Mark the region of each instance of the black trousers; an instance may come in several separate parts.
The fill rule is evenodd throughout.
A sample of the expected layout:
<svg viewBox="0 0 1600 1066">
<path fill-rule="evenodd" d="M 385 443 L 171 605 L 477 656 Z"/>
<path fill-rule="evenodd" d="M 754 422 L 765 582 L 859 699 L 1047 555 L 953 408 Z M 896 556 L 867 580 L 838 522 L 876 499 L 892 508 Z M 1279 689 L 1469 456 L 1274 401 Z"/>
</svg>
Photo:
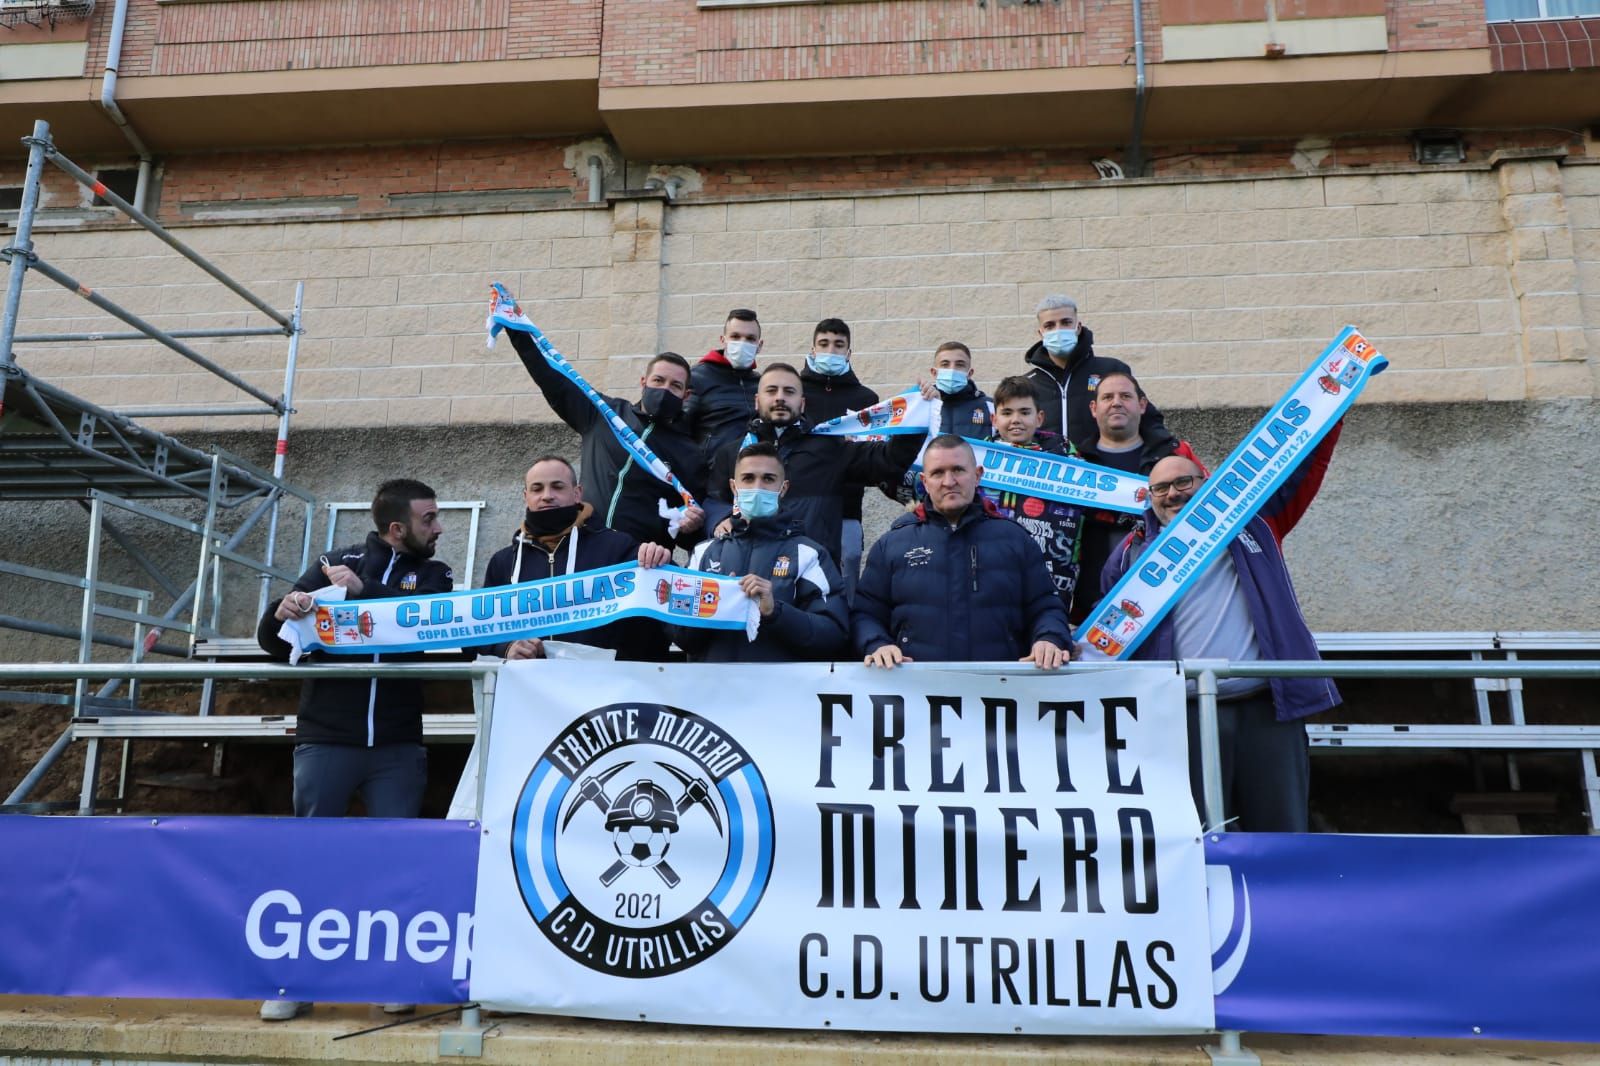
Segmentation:
<svg viewBox="0 0 1600 1066">
<path fill-rule="evenodd" d="M 1304 721 L 1277 721 L 1269 688 L 1258 693 L 1218 704 L 1219 734 L 1225 817 L 1230 831 L 1259 832 L 1308 832 L 1309 756 Z M 1191 790 L 1202 824 L 1206 824 L 1198 704 L 1193 697 L 1188 702 L 1189 765 Z"/>
</svg>

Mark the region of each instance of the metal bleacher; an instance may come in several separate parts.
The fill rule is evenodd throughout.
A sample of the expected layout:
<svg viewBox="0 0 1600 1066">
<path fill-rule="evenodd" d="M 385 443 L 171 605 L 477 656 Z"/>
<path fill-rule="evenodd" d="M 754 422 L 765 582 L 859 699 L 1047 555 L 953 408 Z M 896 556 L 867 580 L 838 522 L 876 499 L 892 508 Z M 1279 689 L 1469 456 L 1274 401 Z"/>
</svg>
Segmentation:
<svg viewBox="0 0 1600 1066">
<path fill-rule="evenodd" d="M 1478 721 L 1464 724 L 1307 724 L 1307 734 L 1312 753 L 1324 754 L 1363 750 L 1505 752 L 1507 775 L 1512 791 L 1521 790 L 1516 751 L 1572 751 L 1578 754 L 1590 833 L 1600 833 L 1600 774 L 1597 770 L 1596 750 L 1600 750 L 1600 726 L 1529 724 L 1521 677 L 1474 677 L 1472 681 Z M 1489 631 L 1485 632 L 1383 632 L 1314 634 L 1324 658 L 1387 656 L 1480 662 L 1518 662 L 1519 655 L 1588 654 L 1600 653 L 1600 632 Z M 1504 701 L 1490 699 L 1498 693 Z"/>
</svg>

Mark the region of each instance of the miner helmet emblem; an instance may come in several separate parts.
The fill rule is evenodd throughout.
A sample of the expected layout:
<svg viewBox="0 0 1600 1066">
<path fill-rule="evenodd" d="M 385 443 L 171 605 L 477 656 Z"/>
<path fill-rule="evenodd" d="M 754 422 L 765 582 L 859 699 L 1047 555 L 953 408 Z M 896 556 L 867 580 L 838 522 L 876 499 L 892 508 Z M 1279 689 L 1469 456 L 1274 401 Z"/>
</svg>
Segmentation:
<svg viewBox="0 0 1600 1066">
<path fill-rule="evenodd" d="M 580 966 L 613 976 L 643 979 L 687 969 L 721 950 L 756 912 L 772 872 L 775 823 L 766 784 L 750 752 L 720 723 L 680 707 L 630 702 L 595 707 L 570 720 L 528 774 L 511 823 L 511 857 L 523 903 L 550 946 Z"/>
</svg>

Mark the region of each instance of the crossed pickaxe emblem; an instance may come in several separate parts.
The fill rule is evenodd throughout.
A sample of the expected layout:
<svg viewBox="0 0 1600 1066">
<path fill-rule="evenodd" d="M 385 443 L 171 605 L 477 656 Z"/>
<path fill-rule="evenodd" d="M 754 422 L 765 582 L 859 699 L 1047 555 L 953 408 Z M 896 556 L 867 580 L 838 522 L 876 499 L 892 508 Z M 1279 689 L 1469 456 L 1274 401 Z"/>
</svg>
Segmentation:
<svg viewBox="0 0 1600 1066">
<path fill-rule="evenodd" d="M 685 788 L 676 801 L 650 779 L 641 777 L 624 788 L 614 799 L 608 795 L 606 789 L 611 780 L 633 763 L 624 762 L 593 775 L 586 775 L 579 784 L 577 793 L 561 824 L 564 833 L 578 811 L 591 802 L 606 816 L 606 829 L 630 828 L 643 825 L 664 833 L 668 838 L 659 855 L 648 861 L 642 860 L 636 864 L 652 868 L 669 889 L 676 887 L 682 879 L 664 858 L 671 834 L 677 830 L 679 816 L 696 806 L 702 807 L 712 820 L 719 834 L 723 832 L 720 816 L 710 800 L 710 787 L 705 779 L 688 774 L 669 764 L 657 764 Z M 609 887 L 631 864 L 624 859 L 620 857 L 599 875 L 602 885 Z"/>
</svg>

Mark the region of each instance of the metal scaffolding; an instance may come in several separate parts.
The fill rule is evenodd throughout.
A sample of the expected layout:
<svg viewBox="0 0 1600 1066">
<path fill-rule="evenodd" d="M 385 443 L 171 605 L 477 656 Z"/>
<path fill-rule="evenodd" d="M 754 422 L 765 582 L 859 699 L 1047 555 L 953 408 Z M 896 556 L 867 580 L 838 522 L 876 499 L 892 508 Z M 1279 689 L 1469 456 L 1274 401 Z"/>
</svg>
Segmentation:
<svg viewBox="0 0 1600 1066">
<path fill-rule="evenodd" d="M 90 664 L 97 646 L 125 651 L 131 664 L 151 654 L 192 658 L 197 640 L 225 638 L 223 563 L 242 568 L 259 584 L 253 620 L 266 605 L 271 578 L 292 582 L 309 561 L 315 498 L 283 480 L 305 286 L 297 285 L 292 312 L 278 311 L 61 153 L 42 119 L 23 141 L 29 152 L 22 202 L 11 243 L 0 252 L 10 272 L 0 322 L 0 500 L 67 500 L 79 502 L 88 516 L 86 562 L 82 574 L 69 574 L 0 559 L 0 576 L 78 590 L 82 597 L 77 628 L 7 612 L 0 616 L 0 627 L 75 641 L 78 664 Z M 45 164 L 53 165 L 265 315 L 272 326 L 164 331 L 41 258 L 33 242 Z M 251 403 L 108 409 L 40 379 L 19 365 L 15 345 L 78 344 L 112 340 L 156 342 L 243 392 Z M 266 470 L 218 447 L 196 448 L 133 419 L 207 416 L 276 415 L 277 433 L 272 470 Z M 132 330 L 103 333 L 18 333 L 24 287 L 29 270 L 63 287 Z M 187 340 L 279 336 L 287 343 L 282 393 L 272 395 L 192 348 Z M 0 701 L 70 704 L 74 718 L 138 714 L 138 678 L 112 676 L 91 693 L 86 675 L 78 677 L 71 697 L 0 689 Z M 163 541 L 192 537 L 199 550 L 186 584 L 168 574 L 119 523 L 129 520 L 154 525 Z M 297 571 L 277 564 L 280 509 L 287 498 L 304 506 Z M 101 577 L 101 549 L 108 539 L 150 580 L 150 588 L 114 583 Z M 58 740 L 4 802 L 20 805 L 74 737 L 70 722 Z M 257 557 L 244 544 L 259 529 L 262 547 Z M 13 613 L 22 597 L 7 596 Z M 125 681 L 129 693 L 116 698 Z"/>
</svg>

